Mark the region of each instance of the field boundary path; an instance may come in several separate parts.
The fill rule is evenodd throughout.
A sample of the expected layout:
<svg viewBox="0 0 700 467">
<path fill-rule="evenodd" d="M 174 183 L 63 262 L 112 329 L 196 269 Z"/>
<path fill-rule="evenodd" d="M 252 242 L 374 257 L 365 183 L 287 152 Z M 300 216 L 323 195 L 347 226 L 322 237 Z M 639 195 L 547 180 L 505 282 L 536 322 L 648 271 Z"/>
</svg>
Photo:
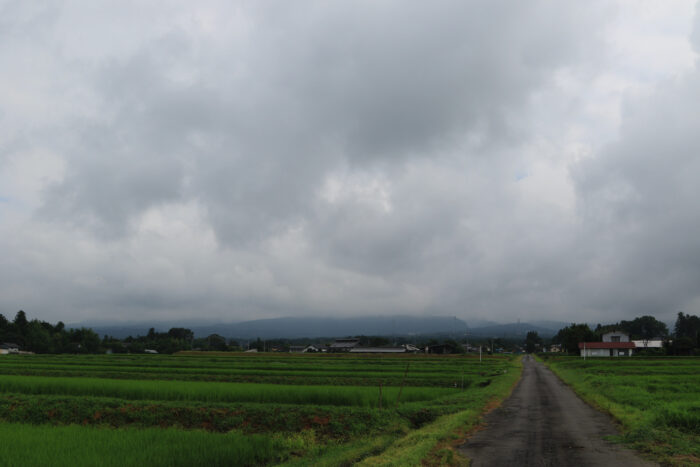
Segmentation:
<svg viewBox="0 0 700 467">
<path fill-rule="evenodd" d="M 486 428 L 477 432 L 459 447 L 459 451 L 472 460 L 471 467 L 528 466 L 574 466 L 579 467 L 608 465 L 638 467 L 659 465 L 639 458 L 634 452 L 604 440 L 603 436 L 619 434 L 611 418 L 586 404 L 550 370 L 527 355 L 523 360 L 522 378 L 513 392 L 503 405 L 485 417 Z"/>
</svg>

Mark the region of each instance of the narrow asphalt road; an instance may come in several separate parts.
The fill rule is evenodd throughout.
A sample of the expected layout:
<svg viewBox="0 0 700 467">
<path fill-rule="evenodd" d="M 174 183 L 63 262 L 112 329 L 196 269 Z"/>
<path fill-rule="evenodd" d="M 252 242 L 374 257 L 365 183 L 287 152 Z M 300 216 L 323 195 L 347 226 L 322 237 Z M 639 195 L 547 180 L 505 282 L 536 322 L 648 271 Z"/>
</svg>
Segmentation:
<svg viewBox="0 0 700 467">
<path fill-rule="evenodd" d="M 458 449 L 472 461 L 471 467 L 555 466 L 562 467 L 606 466 L 635 467 L 658 465 L 641 459 L 631 451 L 605 441 L 604 436 L 618 433 L 610 417 L 595 410 L 581 400 L 548 369 L 528 355 L 523 360 L 523 375 L 515 390 L 502 406 L 485 416 L 486 428 L 477 432 Z"/>
</svg>

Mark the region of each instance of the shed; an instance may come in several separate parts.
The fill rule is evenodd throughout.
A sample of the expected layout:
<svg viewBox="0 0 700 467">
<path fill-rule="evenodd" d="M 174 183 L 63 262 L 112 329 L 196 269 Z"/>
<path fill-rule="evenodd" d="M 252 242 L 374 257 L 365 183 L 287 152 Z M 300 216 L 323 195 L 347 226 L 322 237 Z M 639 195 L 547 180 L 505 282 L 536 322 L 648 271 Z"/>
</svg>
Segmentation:
<svg viewBox="0 0 700 467">
<path fill-rule="evenodd" d="M 330 345 L 329 350 L 331 352 L 348 352 L 353 348 L 359 346 L 359 339 L 355 338 L 345 338 L 343 339 L 336 339 L 333 344 Z"/>
<path fill-rule="evenodd" d="M 636 348 L 659 348 L 657 349 L 663 348 L 663 339 L 659 338 L 647 340 L 634 340 L 632 341 L 635 345 Z"/>
</svg>

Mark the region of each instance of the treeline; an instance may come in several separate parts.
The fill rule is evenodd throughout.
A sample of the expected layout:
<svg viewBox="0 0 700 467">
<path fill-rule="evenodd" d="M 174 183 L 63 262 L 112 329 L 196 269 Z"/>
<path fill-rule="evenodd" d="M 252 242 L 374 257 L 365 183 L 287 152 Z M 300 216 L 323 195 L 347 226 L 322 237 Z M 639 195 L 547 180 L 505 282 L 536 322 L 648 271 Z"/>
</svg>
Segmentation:
<svg viewBox="0 0 700 467">
<path fill-rule="evenodd" d="M 630 321 L 623 321 L 613 324 L 604 325 L 598 324 L 593 330 L 585 323 L 578 324 L 574 323 L 560 330 L 557 335 L 553 337 L 552 342 L 561 345 L 564 351 L 573 354 L 579 354 L 578 342 L 593 342 L 600 341 L 603 334 L 615 330 L 621 330 L 627 332 L 632 340 L 652 340 L 661 339 L 663 343 L 663 349 L 645 349 L 641 352 L 671 355 L 700 355 L 700 317 L 680 312 L 679 311 L 672 334 L 666 324 L 651 316 L 642 316 Z"/>
<path fill-rule="evenodd" d="M 107 335 L 103 337 L 102 346 L 105 350 L 114 353 L 142 353 L 153 350 L 159 353 L 172 353 L 184 350 L 223 351 L 232 351 L 241 350 L 238 343 L 217 334 L 213 334 L 203 338 L 195 338 L 192 330 L 185 328 L 172 328 L 166 332 L 157 332 L 151 327 L 145 336 L 128 337 L 121 340 Z"/>
<path fill-rule="evenodd" d="M 230 351 L 255 350 L 262 352 L 288 352 L 292 346 L 305 346 L 311 344 L 320 349 L 329 346 L 334 338 L 298 339 L 256 339 L 240 343 L 217 334 L 212 334 L 206 337 L 196 339 L 192 330 L 185 328 L 172 328 L 165 332 L 158 332 L 151 327 L 146 334 L 122 338 L 106 335 L 101 339 L 99 335 L 89 328 L 67 329 L 62 321 L 54 324 L 34 319 L 29 321 L 25 312 L 20 310 L 11 322 L 0 313 L 0 344 L 8 343 L 17 345 L 22 352 L 49 353 L 137 353 L 156 352 L 160 354 L 168 354 L 185 350 L 218 351 Z M 453 339 L 436 336 L 424 336 L 421 341 L 406 337 L 366 336 L 356 336 L 360 346 L 379 347 L 407 344 L 415 344 L 420 348 L 440 346 L 440 353 L 465 353 L 463 344 Z M 502 352 L 505 347 L 510 348 L 500 339 L 489 339 L 483 343 L 485 352 L 490 352 L 492 348 Z"/>
<path fill-rule="evenodd" d="M 21 349 L 38 353 L 95 353 L 100 351 L 101 343 L 98 334 L 87 328 L 72 329 L 66 329 L 64 323 L 60 321 L 54 325 L 47 322 L 34 319 L 29 322 L 24 311 L 19 310 L 12 322 L 0 314 L 0 343 L 8 343 L 17 344 Z"/>
<path fill-rule="evenodd" d="M 21 351 L 45 354 L 72 353 L 143 353 L 147 351 L 155 351 L 159 353 L 169 353 L 193 349 L 227 351 L 240 349 L 237 343 L 216 334 L 203 338 L 195 338 L 192 330 L 184 328 L 172 328 L 167 332 L 157 332 L 152 327 L 145 336 L 128 337 L 124 339 L 119 339 L 106 335 L 102 339 L 90 328 L 67 329 L 61 320 L 56 325 L 35 319 L 28 320 L 25 311 L 19 310 L 11 322 L 0 313 L 0 344 L 16 344 Z"/>
</svg>

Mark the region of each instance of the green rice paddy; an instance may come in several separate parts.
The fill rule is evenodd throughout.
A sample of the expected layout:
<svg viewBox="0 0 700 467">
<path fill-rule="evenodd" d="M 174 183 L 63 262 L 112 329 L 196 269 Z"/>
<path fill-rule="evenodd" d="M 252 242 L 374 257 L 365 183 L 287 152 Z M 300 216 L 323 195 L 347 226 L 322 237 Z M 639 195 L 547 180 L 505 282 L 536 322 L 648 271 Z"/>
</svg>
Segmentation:
<svg viewBox="0 0 700 467">
<path fill-rule="evenodd" d="M 455 388 L 435 388 L 405 387 L 401 392 L 401 401 L 398 397 L 400 388 L 396 387 L 384 387 L 380 398 L 377 388 L 362 386 L 310 386 L 236 383 L 142 380 L 119 380 L 102 378 L 23 376 L 6 375 L 0 381 L 0 391 L 14 393 L 96 396 L 101 397 L 115 397 L 130 400 L 191 401 L 218 402 L 240 402 L 329 405 L 340 406 L 388 406 L 406 402 L 425 401 L 456 394 Z"/>
<path fill-rule="evenodd" d="M 335 465 L 346 465 L 364 460 L 401 459 L 401 465 L 419 465 L 434 446 L 457 427 L 467 427 L 476 423 L 483 408 L 494 400 L 505 396 L 519 376 L 519 361 L 511 357 L 487 357 L 480 363 L 478 357 L 414 355 L 298 355 L 288 354 L 199 353 L 175 355 L 5 355 L 0 358 L 0 438 L 11 443 L 11 448 L 0 450 L 0 465 Z"/>
</svg>

